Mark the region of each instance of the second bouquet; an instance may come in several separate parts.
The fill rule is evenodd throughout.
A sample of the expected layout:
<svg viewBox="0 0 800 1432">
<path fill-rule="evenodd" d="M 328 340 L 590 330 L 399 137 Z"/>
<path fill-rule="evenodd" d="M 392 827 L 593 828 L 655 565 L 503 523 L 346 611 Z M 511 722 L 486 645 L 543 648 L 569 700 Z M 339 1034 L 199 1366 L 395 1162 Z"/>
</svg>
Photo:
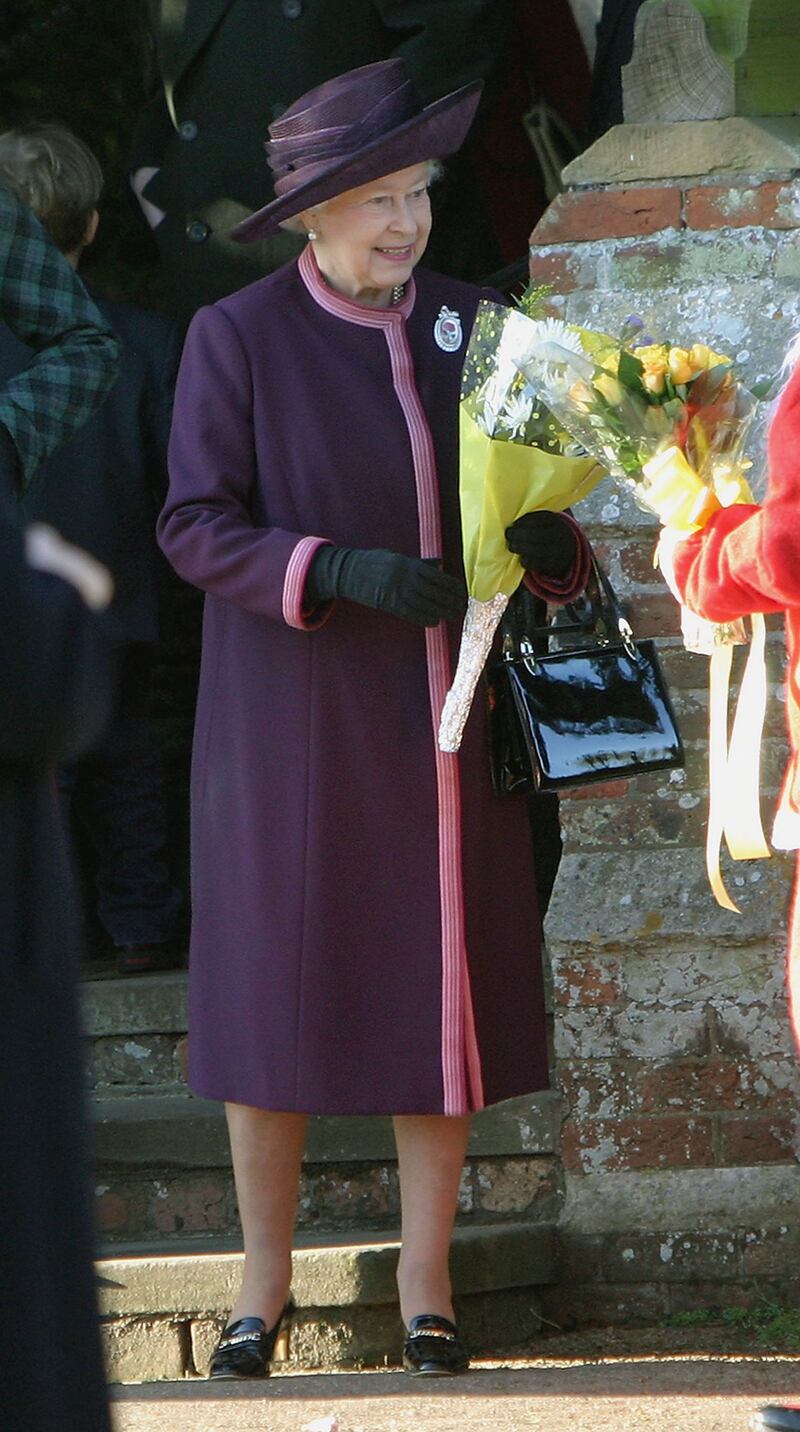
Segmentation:
<svg viewBox="0 0 800 1432">
<path fill-rule="evenodd" d="M 744 446 L 759 399 L 736 377 L 731 360 L 698 341 L 688 348 L 650 340 L 634 317 L 617 340 L 554 320 L 534 321 L 529 325 L 530 345 L 520 361 L 520 373 L 578 443 L 630 489 L 641 507 L 657 516 L 666 530 L 685 535 L 702 528 L 714 513 L 732 504 L 754 502 L 745 474 Z M 759 810 L 759 747 L 766 702 L 763 616 L 752 616 L 753 641 L 743 679 L 730 744 L 726 727 L 732 647 L 749 641 L 744 621 L 714 623 L 681 606 L 681 624 L 686 648 L 709 656 L 709 810 L 706 841 L 706 863 L 710 886 L 720 906 L 736 911 L 722 879 L 719 854 L 723 834 L 734 860 L 769 856 Z"/>
<path fill-rule="evenodd" d="M 735 376 L 731 360 L 698 341 L 689 348 L 649 340 L 639 319 L 631 318 L 618 339 L 553 320 L 533 321 L 529 328 L 530 345 L 520 360 L 520 373 L 577 442 L 632 492 L 639 506 L 656 515 L 664 526 L 685 533 L 700 529 L 719 507 L 753 500 L 745 475 L 744 449 L 758 399 Z M 682 619 L 686 649 L 710 654 L 718 646 L 746 642 L 743 624 L 704 622 L 684 609 Z"/>
</svg>

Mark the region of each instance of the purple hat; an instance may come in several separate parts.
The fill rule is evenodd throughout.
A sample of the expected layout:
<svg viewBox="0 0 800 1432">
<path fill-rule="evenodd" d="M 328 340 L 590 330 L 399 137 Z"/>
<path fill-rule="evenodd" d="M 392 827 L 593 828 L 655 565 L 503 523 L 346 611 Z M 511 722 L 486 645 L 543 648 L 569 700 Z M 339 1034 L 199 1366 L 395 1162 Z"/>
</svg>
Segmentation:
<svg viewBox="0 0 800 1432">
<path fill-rule="evenodd" d="M 268 161 L 274 176 L 275 199 L 235 227 L 229 237 L 244 243 L 259 240 L 275 230 L 280 222 L 341 193 L 429 159 L 443 158 L 459 149 L 473 120 L 483 84 L 477 80 L 421 109 L 402 59 L 395 58 L 358 68 L 318 86 L 296 101 L 269 129 L 270 139 L 265 145 Z"/>
</svg>

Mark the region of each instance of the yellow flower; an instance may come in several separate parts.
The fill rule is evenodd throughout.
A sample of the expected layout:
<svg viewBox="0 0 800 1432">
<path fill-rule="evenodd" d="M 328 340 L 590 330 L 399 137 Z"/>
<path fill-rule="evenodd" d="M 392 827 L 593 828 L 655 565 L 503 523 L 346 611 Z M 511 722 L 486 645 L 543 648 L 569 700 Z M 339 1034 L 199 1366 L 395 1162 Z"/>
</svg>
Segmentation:
<svg viewBox="0 0 800 1432">
<path fill-rule="evenodd" d="M 567 395 L 577 404 L 583 407 L 592 406 L 592 392 L 590 388 L 582 379 L 578 379 L 570 388 Z"/>
<path fill-rule="evenodd" d="M 618 370 L 621 352 L 617 349 L 607 354 L 595 354 L 595 361 L 607 371 L 615 375 Z"/>
<path fill-rule="evenodd" d="M 666 364 L 668 348 L 665 344 L 656 343 L 637 347 L 634 354 L 643 364 L 646 369 L 660 364 L 663 370 Z"/>
<path fill-rule="evenodd" d="M 625 393 L 622 385 L 616 377 L 610 372 L 602 372 L 594 381 L 594 387 L 614 406 L 618 406 L 624 401 Z"/>
<path fill-rule="evenodd" d="M 703 371 L 721 364 L 730 364 L 731 360 L 728 356 L 716 352 L 703 343 L 698 343 L 691 346 L 688 355 L 689 362 L 695 371 Z"/>
<path fill-rule="evenodd" d="M 646 389 L 657 396 L 664 392 L 668 353 L 666 345 L 660 344 L 652 344 L 637 348 L 636 355 L 643 365 L 642 382 Z"/>
<path fill-rule="evenodd" d="M 694 370 L 705 370 L 710 366 L 712 354 L 710 349 L 706 344 L 700 343 L 696 343 L 690 348 L 688 356 L 689 362 Z"/>
<path fill-rule="evenodd" d="M 664 392 L 665 384 L 665 368 L 646 368 L 642 378 L 643 384 L 647 390 L 655 395 L 659 395 Z"/>
<path fill-rule="evenodd" d="M 694 371 L 690 362 L 687 350 L 679 347 L 674 347 L 669 350 L 668 359 L 668 364 L 671 378 L 675 384 L 684 384 L 690 380 Z"/>
</svg>

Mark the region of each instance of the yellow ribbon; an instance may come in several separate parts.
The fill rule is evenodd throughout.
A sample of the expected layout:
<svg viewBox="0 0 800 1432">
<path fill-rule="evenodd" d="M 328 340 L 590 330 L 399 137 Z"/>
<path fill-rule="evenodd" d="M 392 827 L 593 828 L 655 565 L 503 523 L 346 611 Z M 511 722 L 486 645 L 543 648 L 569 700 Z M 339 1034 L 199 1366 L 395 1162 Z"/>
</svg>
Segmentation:
<svg viewBox="0 0 800 1432">
<path fill-rule="evenodd" d="M 688 462 L 680 448 L 674 445 L 662 450 L 642 465 L 643 484 L 640 494 L 665 526 L 689 533 L 698 530 L 720 505 L 713 493 Z"/>
<path fill-rule="evenodd" d="M 755 613 L 752 618 L 752 639 L 738 699 L 730 742 L 727 731 L 728 698 L 733 646 L 727 645 L 716 648 L 710 659 L 709 693 L 709 808 L 706 838 L 706 869 L 712 891 L 719 905 L 737 914 L 740 910 L 727 892 L 720 869 L 720 853 L 723 834 L 732 860 L 741 860 L 770 857 L 770 850 L 763 831 L 759 800 L 761 739 L 766 709 L 767 689 L 765 659 L 766 628 L 763 616 Z"/>
<path fill-rule="evenodd" d="M 712 647 L 709 672 L 709 804 L 705 854 L 707 876 L 718 905 L 738 914 L 740 910 L 727 891 L 719 865 L 723 835 L 732 860 L 766 858 L 771 854 L 763 830 L 759 803 L 760 747 L 766 708 L 765 623 L 760 613 L 751 616 L 752 638 L 738 698 L 730 741 L 728 737 L 728 707 L 733 645 L 721 643 Z M 700 530 L 717 509 L 754 499 L 740 466 L 718 463 L 710 485 L 703 481 L 678 447 L 668 446 L 643 465 L 642 499 L 655 511 L 665 526 L 687 533 Z"/>
</svg>

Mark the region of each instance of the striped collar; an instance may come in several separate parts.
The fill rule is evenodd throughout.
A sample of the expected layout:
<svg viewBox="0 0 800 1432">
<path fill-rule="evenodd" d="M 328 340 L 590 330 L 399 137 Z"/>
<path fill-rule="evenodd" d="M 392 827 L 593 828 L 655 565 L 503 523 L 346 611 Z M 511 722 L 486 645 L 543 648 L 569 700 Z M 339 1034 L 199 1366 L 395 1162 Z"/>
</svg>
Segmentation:
<svg viewBox="0 0 800 1432">
<path fill-rule="evenodd" d="M 387 328 L 409 317 L 413 309 L 416 296 L 416 288 L 413 276 L 409 278 L 402 302 L 387 308 L 376 308 L 361 304 L 337 292 L 326 283 L 321 274 L 311 245 L 307 245 L 298 258 L 298 271 L 303 282 L 314 300 L 326 311 L 347 321 L 373 328 Z"/>
</svg>

